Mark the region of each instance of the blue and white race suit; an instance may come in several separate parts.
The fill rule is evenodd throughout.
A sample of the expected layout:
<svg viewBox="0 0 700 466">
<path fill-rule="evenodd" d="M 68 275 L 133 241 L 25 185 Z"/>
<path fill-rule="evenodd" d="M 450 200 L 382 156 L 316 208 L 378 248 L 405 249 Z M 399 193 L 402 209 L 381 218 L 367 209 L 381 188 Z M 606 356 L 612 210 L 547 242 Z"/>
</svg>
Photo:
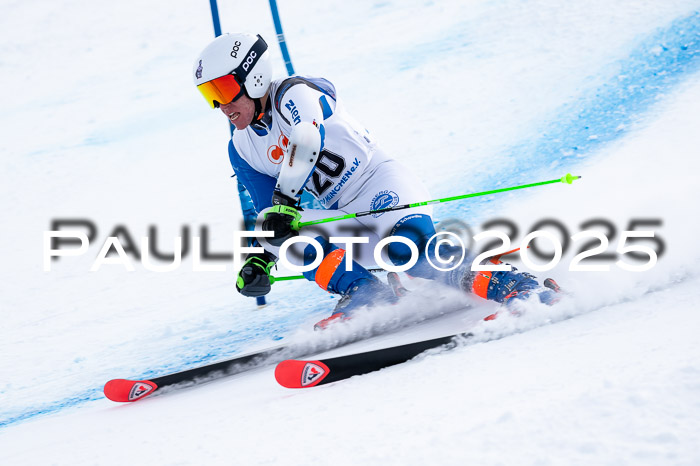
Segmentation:
<svg viewBox="0 0 700 466">
<path fill-rule="evenodd" d="M 257 212 L 261 213 L 272 205 L 271 200 L 287 150 L 288 141 L 293 127 L 300 122 L 309 122 L 319 128 L 322 143 L 320 156 L 304 188 L 316 198 L 324 210 L 307 209 L 302 212 L 302 222 L 312 220 L 424 201 L 430 199 L 428 191 L 417 177 L 378 147 L 368 130 L 346 112 L 333 84 L 322 78 L 294 76 L 272 82 L 264 115 L 260 124 L 234 131 L 229 147 L 230 161 L 239 179 L 249 192 Z M 303 228 L 301 234 L 307 236 L 366 236 L 370 244 L 354 247 L 354 260 L 365 267 L 375 265 L 373 250 L 378 241 L 390 235 L 404 236 L 416 243 L 421 253 L 425 242 L 435 232 L 431 218 L 432 207 L 427 206 L 408 210 L 393 211 Z M 383 258 L 398 265 L 406 264 L 410 256 L 409 248 L 399 243 L 393 243 L 383 251 Z M 278 256 L 278 249 L 260 238 L 261 246 Z"/>
</svg>

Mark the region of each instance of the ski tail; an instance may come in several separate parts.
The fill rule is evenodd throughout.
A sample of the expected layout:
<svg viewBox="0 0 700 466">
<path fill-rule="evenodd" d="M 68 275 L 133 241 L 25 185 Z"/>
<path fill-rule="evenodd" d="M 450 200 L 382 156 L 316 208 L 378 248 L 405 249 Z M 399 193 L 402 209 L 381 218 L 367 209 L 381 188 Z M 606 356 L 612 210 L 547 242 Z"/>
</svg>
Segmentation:
<svg viewBox="0 0 700 466">
<path fill-rule="evenodd" d="M 106 397 L 111 400 L 117 402 L 133 402 L 142 399 L 156 391 L 158 389 L 158 385 L 152 381 L 144 380 L 113 379 L 106 383 L 103 390 Z"/>
</svg>

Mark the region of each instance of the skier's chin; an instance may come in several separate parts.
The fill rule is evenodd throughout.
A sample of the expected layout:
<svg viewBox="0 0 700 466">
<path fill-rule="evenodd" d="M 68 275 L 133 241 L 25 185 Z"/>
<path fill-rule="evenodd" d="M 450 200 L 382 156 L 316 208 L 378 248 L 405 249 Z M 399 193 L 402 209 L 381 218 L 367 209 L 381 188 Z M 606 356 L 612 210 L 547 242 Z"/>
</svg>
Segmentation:
<svg viewBox="0 0 700 466">
<path fill-rule="evenodd" d="M 252 116 L 246 119 L 241 114 L 236 120 L 232 122 L 236 129 L 241 130 L 243 130 L 249 126 L 252 121 Z"/>
</svg>

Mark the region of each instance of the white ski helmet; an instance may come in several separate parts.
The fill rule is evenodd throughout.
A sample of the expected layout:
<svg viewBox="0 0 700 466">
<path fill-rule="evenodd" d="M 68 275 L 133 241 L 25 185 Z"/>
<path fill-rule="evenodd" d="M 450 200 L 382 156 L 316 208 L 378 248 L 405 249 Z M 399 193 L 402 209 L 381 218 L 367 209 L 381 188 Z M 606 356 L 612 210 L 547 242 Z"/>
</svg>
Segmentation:
<svg viewBox="0 0 700 466">
<path fill-rule="evenodd" d="M 194 82 L 205 98 L 213 108 L 230 102 L 236 99 L 245 92 L 252 99 L 262 98 L 268 90 L 271 81 L 272 67 L 267 45 L 260 35 L 241 33 L 227 34 L 218 37 L 203 50 L 195 62 L 193 69 Z M 215 81 L 226 75 L 226 79 Z"/>
</svg>

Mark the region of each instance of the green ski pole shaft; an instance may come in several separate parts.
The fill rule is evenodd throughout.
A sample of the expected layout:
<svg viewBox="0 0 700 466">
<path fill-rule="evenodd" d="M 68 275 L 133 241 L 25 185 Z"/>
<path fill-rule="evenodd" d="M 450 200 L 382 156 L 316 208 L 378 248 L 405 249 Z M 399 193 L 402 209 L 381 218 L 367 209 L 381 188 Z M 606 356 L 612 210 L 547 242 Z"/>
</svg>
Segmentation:
<svg viewBox="0 0 700 466">
<path fill-rule="evenodd" d="M 302 275 L 297 275 L 299 276 L 288 276 L 276 277 L 270 276 L 270 283 L 273 284 L 277 282 L 301 279 L 306 278 Z"/>
<path fill-rule="evenodd" d="M 437 199 L 433 200 L 395 206 L 389 208 L 366 211 L 304 222 L 298 223 L 298 229 L 307 226 L 332 222 L 359 217 L 375 214 L 412 208 L 448 202 L 475 197 L 515 190 L 528 188 L 556 183 L 572 184 L 573 181 L 581 178 L 581 176 L 575 176 L 568 174 L 563 177 L 556 179 L 528 184 L 498 189 Z"/>
<path fill-rule="evenodd" d="M 270 283 L 273 284 L 280 281 L 288 281 L 293 280 L 304 279 L 306 278 L 302 275 L 299 275 L 295 276 L 286 276 L 278 277 L 270 276 Z M 372 273 L 384 272 L 383 271 L 385 270 L 381 268 L 370 268 L 366 270 Z"/>
</svg>

